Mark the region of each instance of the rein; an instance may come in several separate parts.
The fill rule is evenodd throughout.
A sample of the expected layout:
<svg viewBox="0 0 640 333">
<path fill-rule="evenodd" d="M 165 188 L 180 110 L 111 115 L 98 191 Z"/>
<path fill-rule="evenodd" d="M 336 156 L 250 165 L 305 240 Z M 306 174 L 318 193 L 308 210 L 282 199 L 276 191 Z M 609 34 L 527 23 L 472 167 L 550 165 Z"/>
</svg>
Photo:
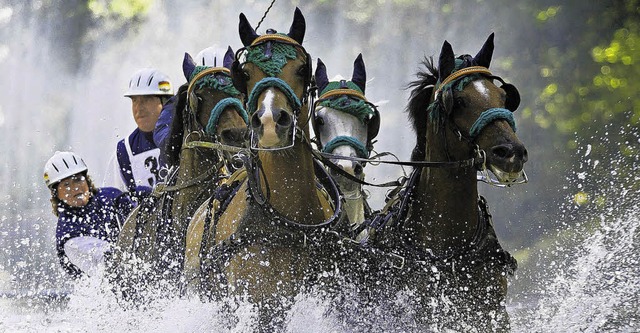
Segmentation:
<svg viewBox="0 0 640 333">
<path fill-rule="evenodd" d="M 314 170 L 319 182 L 324 186 L 333 202 L 335 206 L 333 215 L 328 219 L 321 223 L 312 225 L 300 223 L 289 219 L 279 212 L 269 204 L 269 193 L 265 196 L 261 189 L 259 177 L 260 169 L 259 160 L 255 159 L 256 154 L 246 154 L 240 153 L 239 157 L 243 162 L 247 171 L 247 179 L 250 191 L 250 195 L 263 209 L 266 213 L 278 220 L 283 222 L 287 225 L 305 228 L 318 228 L 334 224 L 341 220 L 344 216 L 344 212 L 342 208 L 342 203 L 341 194 L 335 182 L 323 166 L 319 164 L 317 159 L 314 159 Z M 303 135 L 300 134 L 296 136 L 308 144 L 305 145 L 311 147 L 309 143 L 305 140 Z"/>
</svg>

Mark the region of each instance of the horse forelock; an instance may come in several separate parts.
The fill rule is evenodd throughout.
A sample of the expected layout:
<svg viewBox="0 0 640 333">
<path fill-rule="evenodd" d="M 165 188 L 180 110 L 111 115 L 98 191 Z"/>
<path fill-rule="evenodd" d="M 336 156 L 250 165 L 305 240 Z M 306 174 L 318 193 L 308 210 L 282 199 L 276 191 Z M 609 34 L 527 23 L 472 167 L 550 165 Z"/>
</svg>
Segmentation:
<svg viewBox="0 0 640 333">
<path fill-rule="evenodd" d="M 418 79 L 410 83 L 406 89 L 412 88 L 408 104 L 406 108 L 416 136 L 416 146 L 412 155 L 412 160 L 421 160 L 424 158 L 426 145 L 426 136 L 428 120 L 428 113 L 427 109 L 430 102 L 434 87 L 438 80 L 438 69 L 434 66 L 432 57 L 425 57 L 422 63 L 425 69 L 421 70 L 416 73 Z"/>
</svg>

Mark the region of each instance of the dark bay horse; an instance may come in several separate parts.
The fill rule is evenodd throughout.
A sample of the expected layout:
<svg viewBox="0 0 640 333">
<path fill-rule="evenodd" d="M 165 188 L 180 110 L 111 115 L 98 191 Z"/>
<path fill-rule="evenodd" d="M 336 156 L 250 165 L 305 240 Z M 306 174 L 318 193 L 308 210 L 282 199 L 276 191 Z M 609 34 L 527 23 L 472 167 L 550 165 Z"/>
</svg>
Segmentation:
<svg viewBox="0 0 640 333">
<path fill-rule="evenodd" d="M 488 70 L 494 49 L 492 33 L 476 56 L 465 55 L 455 58 L 451 45 L 445 41 L 440 54 L 437 70 L 430 58 L 424 61 L 427 71 L 418 73 L 419 79 L 410 85 L 413 89 L 407 109 L 417 136 L 417 143 L 411 159 L 431 165 L 415 168 L 406 188 L 395 198 L 396 202 L 388 215 L 393 222 L 386 225 L 391 231 L 379 235 L 380 245 L 400 255 L 403 259 L 390 284 L 417 290 L 412 300 L 417 304 L 422 324 L 439 330 L 449 328 L 465 331 L 509 331 L 509 321 L 505 306 L 507 278 L 517 267 L 515 260 L 498 242 L 485 200 L 478 195 L 477 172 L 488 167 L 494 172 L 497 181 L 508 185 L 520 182 L 524 178 L 523 167 L 528 158 L 526 149 L 515 134 L 515 124 L 512 113 L 518 107 L 520 100 L 518 91 Z M 494 81 L 502 82 L 500 87 Z"/>
<path fill-rule="evenodd" d="M 155 189 L 152 197 L 135 210 L 127 220 L 119 237 L 116 254 L 116 261 L 134 258 L 153 267 L 151 272 L 142 271 L 138 273 L 149 277 L 157 274 L 173 283 L 180 277 L 184 256 L 186 229 L 194 212 L 213 192 L 220 180 L 228 176 L 234 167 L 227 152 L 211 148 L 206 144 L 215 143 L 237 146 L 243 146 L 248 118 L 241 101 L 241 93 L 233 86 L 229 68 L 233 61 L 234 54 L 230 47 L 224 58 L 223 67 L 197 66 L 189 54 L 185 54 L 183 70 L 187 83 L 178 90 L 175 106 L 175 112 L 166 149 L 168 162 L 170 169 L 167 179 Z M 133 269 L 129 272 L 121 272 L 125 280 L 130 278 L 127 274 L 136 275 Z M 144 280 L 139 287 L 143 288 Z"/>
<path fill-rule="evenodd" d="M 313 158 L 309 141 L 308 111 L 307 102 L 311 71 L 310 57 L 302 46 L 306 27 L 302 13 L 297 8 L 288 34 L 281 34 L 269 29 L 265 35 L 258 35 L 242 13 L 239 26 L 240 37 L 245 47 L 237 53 L 232 72 L 237 88 L 248 92 L 247 109 L 250 115 L 250 150 L 244 157 L 246 177 L 237 177 L 237 184 L 231 184 L 231 195 L 214 200 L 209 212 L 195 217 L 192 223 L 199 223 L 197 219 L 209 219 L 203 229 L 198 251 L 186 252 L 195 256 L 199 252 L 201 288 L 207 292 L 225 286 L 220 292 L 223 296 L 248 296 L 249 301 L 257 305 L 259 312 L 259 329 L 270 327 L 282 327 L 285 319 L 283 314 L 308 277 L 307 271 L 314 265 L 310 248 L 319 241 L 314 236 L 322 230 L 339 221 L 341 208 L 336 185 Z"/>
<path fill-rule="evenodd" d="M 377 108 L 365 98 L 366 78 L 366 70 L 361 53 L 354 62 L 354 67 L 351 80 L 346 80 L 339 76 L 329 81 L 325 64 L 319 58 L 315 74 L 319 97 L 314 106 L 314 115 L 311 119 L 319 150 L 325 153 L 345 157 L 368 159 L 373 148 L 373 141 L 378 134 L 380 123 L 380 118 Z M 344 208 L 350 223 L 352 230 L 356 230 L 370 214 L 371 210 L 366 201 L 366 196 L 361 184 L 353 179 L 364 180 L 364 169 L 365 163 L 357 160 L 351 160 L 329 157 L 331 162 L 354 178 L 350 179 L 338 170 L 330 168 L 329 172 L 339 185 L 345 201 Z"/>
</svg>

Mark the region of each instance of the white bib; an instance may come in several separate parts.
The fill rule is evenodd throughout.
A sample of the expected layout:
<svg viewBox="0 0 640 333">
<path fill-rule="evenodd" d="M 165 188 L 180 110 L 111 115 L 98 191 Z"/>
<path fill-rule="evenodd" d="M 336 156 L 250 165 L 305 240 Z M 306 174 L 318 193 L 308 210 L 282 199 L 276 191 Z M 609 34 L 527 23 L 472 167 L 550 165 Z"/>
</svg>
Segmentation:
<svg viewBox="0 0 640 333">
<path fill-rule="evenodd" d="M 159 163 L 160 148 L 156 148 L 133 155 L 130 145 L 129 140 L 125 138 L 124 142 L 131 165 L 131 172 L 137 186 L 144 186 L 155 187 L 158 177 L 158 173 L 160 168 Z"/>
</svg>

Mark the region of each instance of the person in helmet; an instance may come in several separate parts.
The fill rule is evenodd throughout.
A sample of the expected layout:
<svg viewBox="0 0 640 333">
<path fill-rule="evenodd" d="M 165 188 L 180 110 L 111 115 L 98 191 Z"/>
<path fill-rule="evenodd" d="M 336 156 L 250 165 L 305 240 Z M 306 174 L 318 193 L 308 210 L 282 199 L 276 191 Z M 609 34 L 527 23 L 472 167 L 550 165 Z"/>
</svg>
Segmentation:
<svg viewBox="0 0 640 333">
<path fill-rule="evenodd" d="M 170 134 L 170 129 L 175 113 L 175 105 L 178 99 L 179 93 L 186 93 L 189 83 L 185 82 L 178 90 L 178 93 L 169 99 L 169 100 L 163 107 L 153 133 L 154 144 L 161 149 L 160 158 L 164 166 L 167 161 L 163 158 L 165 154 L 167 141 Z M 194 60 L 197 66 L 208 67 L 223 67 L 224 58 L 227 51 L 218 47 L 217 45 L 214 45 L 201 50 L 196 56 Z"/>
<path fill-rule="evenodd" d="M 96 188 L 88 174 L 88 167 L 82 158 L 73 152 L 63 152 L 57 151 L 46 163 L 44 169 L 44 180 L 51 193 L 51 201 L 54 215 L 58 218 L 56 233 L 56 248 L 60 263 L 65 271 L 73 277 L 78 277 L 84 274 L 95 275 L 104 266 L 104 257 L 116 240 L 122 224 L 133 207 L 133 203 L 127 194 L 115 188 L 104 187 Z"/>
<path fill-rule="evenodd" d="M 132 111 L 137 127 L 128 137 L 118 142 L 116 150 L 116 161 L 111 160 L 109 170 L 117 169 L 114 175 L 108 174 L 103 184 L 114 186 L 123 190 L 139 193 L 141 189 L 149 189 L 155 186 L 159 178 L 159 172 L 162 166 L 159 159 L 160 151 L 153 139 L 153 132 L 164 103 L 173 95 L 173 88 L 170 78 L 165 74 L 154 68 L 144 68 L 134 73 L 129 82 L 129 86 L 124 96 L 131 99 Z"/>
</svg>

